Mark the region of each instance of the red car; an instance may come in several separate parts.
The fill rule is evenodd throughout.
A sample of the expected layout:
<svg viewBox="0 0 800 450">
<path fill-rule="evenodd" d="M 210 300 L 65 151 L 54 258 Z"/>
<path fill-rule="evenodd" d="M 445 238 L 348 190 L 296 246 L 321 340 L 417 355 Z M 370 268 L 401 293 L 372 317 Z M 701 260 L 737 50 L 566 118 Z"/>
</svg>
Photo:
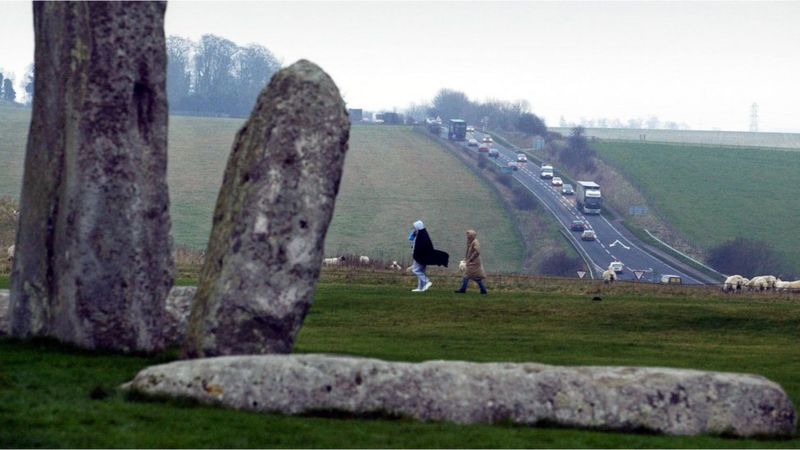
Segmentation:
<svg viewBox="0 0 800 450">
<path fill-rule="evenodd" d="M 576 220 L 571 223 L 570 228 L 571 231 L 581 232 L 585 230 L 585 226 L 584 222 L 579 220 Z"/>
</svg>

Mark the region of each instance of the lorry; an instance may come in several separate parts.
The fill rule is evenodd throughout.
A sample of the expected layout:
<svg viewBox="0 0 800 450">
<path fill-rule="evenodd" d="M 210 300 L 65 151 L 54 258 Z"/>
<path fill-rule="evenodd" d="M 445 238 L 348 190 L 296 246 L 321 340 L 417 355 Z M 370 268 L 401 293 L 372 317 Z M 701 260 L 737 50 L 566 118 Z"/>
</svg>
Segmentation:
<svg viewBox="0 0 800 450">
<path fill-rule="evenodd" d="M 578 211 L 587 214 L 600 214 L 602 206 L 602 197 L 599 185 L 592 181 L 577 181 L 576 202 Z"/>
<path fill-rule="evenodd" d="M 552 165 L 548 164 L 543 164 L 541 167 L 541 173 L 540 177 L 544 179 L 552 179 L 554 175 L 554 170 Z"/>
<path fill-rule="evenodd" d="M 441 119 L 437 117 L 438 118 L 430 118 L 426 119 L 426 123 L 430 132 L 437 135 L 440 133 L 442 127 L 442 123 Z"/>
<path fill-rule="evenodd" d="M 466 138 L 466 131 L 467 123 L 462 119 L 450 119 L 449 123 L 448 132 L 448 136 L 449 140 L 458 141 L 464 141 Z"/>
</svg>

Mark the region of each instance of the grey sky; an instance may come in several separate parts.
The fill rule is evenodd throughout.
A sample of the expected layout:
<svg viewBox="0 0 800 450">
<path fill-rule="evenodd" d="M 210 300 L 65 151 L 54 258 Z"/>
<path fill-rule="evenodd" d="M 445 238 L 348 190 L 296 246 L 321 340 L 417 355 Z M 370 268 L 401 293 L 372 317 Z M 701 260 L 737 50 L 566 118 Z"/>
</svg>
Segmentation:
<svg viewBox="0 0 800 450">
<path fill-rule="evenodd" d="M 302 57 L 320 64 L 336 80 L 349 106 L 377 110 L 403 106 L 432 98 L 440 87 L 462 90 L 473 99 L 524 99 L 551 125 L 557 125 L 560 116 L 576 121 L 583 117 L 629 118 L 656 115 L 661 119 L 687 123 L 695 129 L 747 130 L 751 103 L 759 103 L 763 131 L 800 131 L 800 58 L 796 57 L 800 39 L 800 2 L 711 2 L 372 2 L 208 2 L 178 1 L 168 3 L 166 33 L 196 39 L 209 32 L 243 44 L 256 42 L 272 50 L 286 65 Z M 4 47 L 0 55 L 0 66 L 15 72 L 19 81 L 33 54 L 31 7 L 29 2 L 4 3 L 4 13 L 0 18 L 0 35 Z"/>
</svg>

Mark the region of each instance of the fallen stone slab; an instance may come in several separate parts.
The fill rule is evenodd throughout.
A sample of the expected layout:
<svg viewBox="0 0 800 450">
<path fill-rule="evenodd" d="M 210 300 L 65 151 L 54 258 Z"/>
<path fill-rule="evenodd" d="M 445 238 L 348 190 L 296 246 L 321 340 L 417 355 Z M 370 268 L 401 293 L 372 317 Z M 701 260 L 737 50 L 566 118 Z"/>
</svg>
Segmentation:
<svg viewBox="0 0 800 450">
<path fill-rule="evenodd" d="M 196 291 L 196 287 L 190 286 L 184 286 L 180 287 L 173 287 L 170 291 L 165 303 L 165 314 L 163 318 L 164 327 L 163 332 L 164 341 L 166 346 L 180 346 L 185 338 L 192 302 Z M 8 314 L 9 304 L 9 290 L 0 290 L 0 337 L 10 335 L 10 323 Z"/>
<path fill-rule="evenodd" d="M 321 411 L 365 415 L 380 414 L 413 418 L 424 421 L 447 421 L 462 424 L 510 422 L 527 425 L 546 424 L 622 431 L 644 430 L 674 435 L 721 434 L 744 437 L 761 436 L 790 436 L 795 429 L 796 412 L 790 400 L 779 385 L 763 377 L 754 375 L 643 367 L 566 367 L 527 363 L 475 363 L 456 361 L 431 361 L 420 363 L 385 362 L 380 360 L 322 355 L 276 355 L 232 356 L 181 361 L 146 368 L 122 388 L 150 395 L 182 397 L 242 410 L 295 415 Z"/>
</svg>

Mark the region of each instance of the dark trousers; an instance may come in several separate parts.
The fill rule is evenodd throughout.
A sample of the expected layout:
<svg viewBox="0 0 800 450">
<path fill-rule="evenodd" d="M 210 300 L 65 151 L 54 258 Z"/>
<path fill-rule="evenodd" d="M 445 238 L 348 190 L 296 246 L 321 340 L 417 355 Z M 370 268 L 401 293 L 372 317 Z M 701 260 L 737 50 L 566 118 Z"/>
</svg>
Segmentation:
<svg viewBox="0 0 800 450">
<path fill-rule="evenodd" d="M 475 281 L 478 285 L 481 293 L 486 293 L 488 292 L 481 278 L 473 278 L 463 277 L 462 281 L 462 285 L 460 289 L 462 292 L 467 290 L 469 281 L 471 280 Z"/>
</svg>

